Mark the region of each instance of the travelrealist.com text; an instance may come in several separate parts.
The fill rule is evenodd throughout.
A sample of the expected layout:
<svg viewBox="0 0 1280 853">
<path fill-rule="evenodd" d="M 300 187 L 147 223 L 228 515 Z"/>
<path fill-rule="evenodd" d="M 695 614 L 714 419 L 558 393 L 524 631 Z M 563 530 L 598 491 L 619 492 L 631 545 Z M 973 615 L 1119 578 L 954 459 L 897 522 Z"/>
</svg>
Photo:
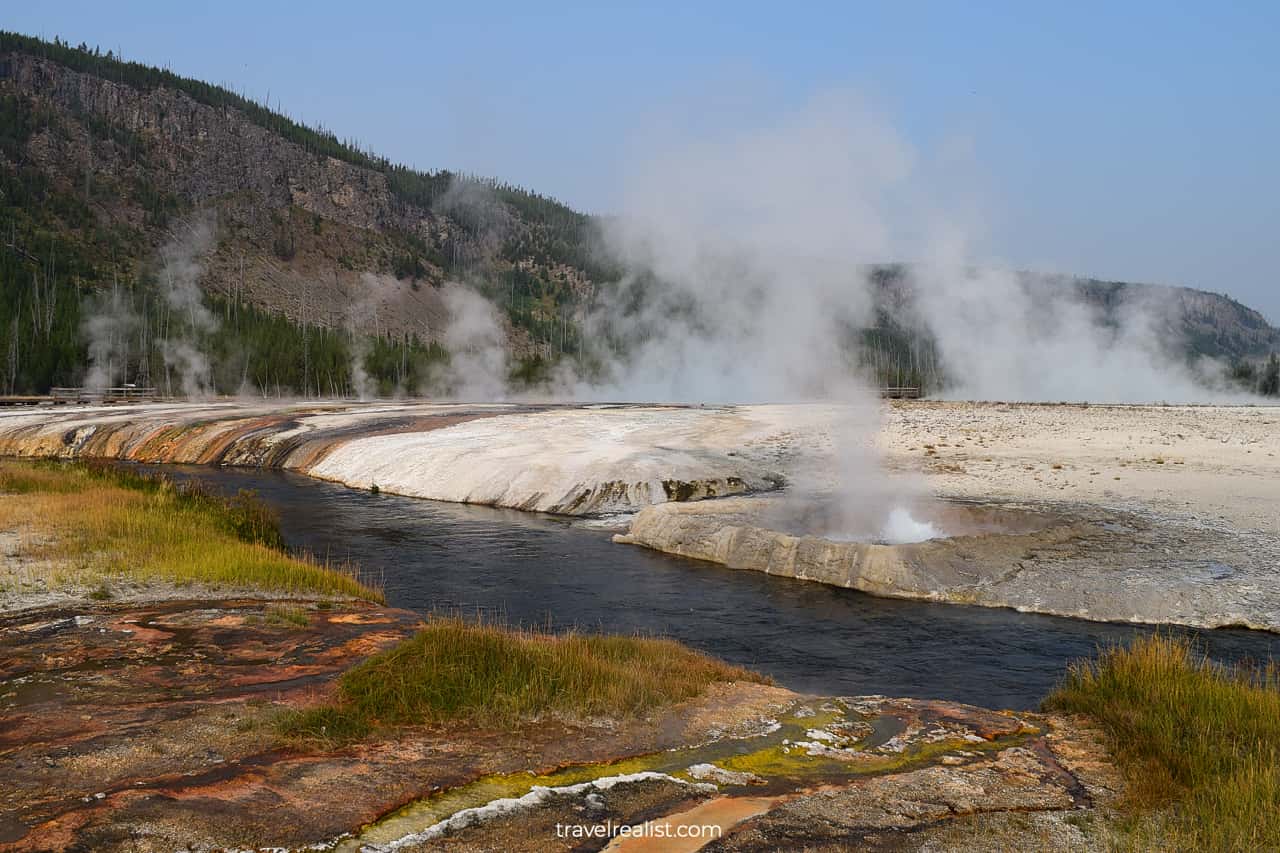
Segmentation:
<svg viewBox="0 0 1280 853">
<path fill-rule="evenodd" d="M 602 823 L 586 824 L 566 824 L 556 823 L 556 838 L 607 838 L 620 837 L 655 838 L 697 838 L 716 839 L 721 837 L 723 826 L 717 825 L 675 824 L 654 821 L 641 824 L 619 824 L 609 820 Z"/>
</svg>

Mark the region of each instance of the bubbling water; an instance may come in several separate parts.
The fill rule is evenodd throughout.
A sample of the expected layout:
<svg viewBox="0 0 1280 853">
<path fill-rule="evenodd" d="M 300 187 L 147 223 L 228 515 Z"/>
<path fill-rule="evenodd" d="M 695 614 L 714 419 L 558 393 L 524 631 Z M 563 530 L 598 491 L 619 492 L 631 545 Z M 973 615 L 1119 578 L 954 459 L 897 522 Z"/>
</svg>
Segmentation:
<svg viewBox="0 0 1280 853">
<path fill-rule="evenodd" d="M 893 545 L 915 543 L 943 537 L 943 532 L 930 522 L 916 520 L 905 507 L 895 507 L 890 513 L 880 533 L 880 539 L 887 544 Z"/>
</svg>

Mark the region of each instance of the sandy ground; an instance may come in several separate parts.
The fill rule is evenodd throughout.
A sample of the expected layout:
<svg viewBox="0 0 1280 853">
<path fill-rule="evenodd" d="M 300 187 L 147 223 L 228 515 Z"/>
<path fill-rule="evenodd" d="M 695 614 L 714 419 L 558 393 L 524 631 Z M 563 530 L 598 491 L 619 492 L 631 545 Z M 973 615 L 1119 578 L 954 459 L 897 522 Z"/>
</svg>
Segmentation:
<svg viewBox="0 0 1280 853">
<path fill-rule="evenodd" d="M 893 468 L 924 471 L 934 492 L 950 496 L 1072 501 L 1108 505 L 1133 505 L 1162 512 L 1223 520 L 1238 528 L 1280 534 L 1280 407 L 1156 407 L 903 402 L 889 406 L 880 441 Z"/>
</svg>

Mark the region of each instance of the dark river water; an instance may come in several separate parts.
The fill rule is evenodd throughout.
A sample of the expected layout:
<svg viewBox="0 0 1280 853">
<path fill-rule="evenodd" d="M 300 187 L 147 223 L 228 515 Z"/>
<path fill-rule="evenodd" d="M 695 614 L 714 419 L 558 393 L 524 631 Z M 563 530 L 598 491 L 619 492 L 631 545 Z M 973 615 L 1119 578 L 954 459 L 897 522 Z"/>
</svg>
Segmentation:
<svg viewBox="0 0 1280 853">
<path fill-rule="evenodd" d="M 833 695 L 878 694 L 956 700 L 985 706 L 1030 709 L 1054 686 L 1068 662 L 1150 629 L 1018 613 L 1010 610 L 880 599 L 854 591 L 713 565 L 610 542 L 610 533 L 587 529 L 560 518 L 369 493 L 278 471 L 167 466 L 161 469 L 176 478 L 194 477 L 222 490 L 253 489 L 278 512 L 288 544 L 337 560 L 351 559 L 384 585 L 389 604 L 425 612 L 436 610 L 503 617 L 508 623 L 668 636 L 729 661 L 765 672 L 789 688 Z M 1260 632 L 1221 630 L 1196 633 L 1208 654 L 1223 660 L 1280 658 L 1280 636 Z"/>
</svg>

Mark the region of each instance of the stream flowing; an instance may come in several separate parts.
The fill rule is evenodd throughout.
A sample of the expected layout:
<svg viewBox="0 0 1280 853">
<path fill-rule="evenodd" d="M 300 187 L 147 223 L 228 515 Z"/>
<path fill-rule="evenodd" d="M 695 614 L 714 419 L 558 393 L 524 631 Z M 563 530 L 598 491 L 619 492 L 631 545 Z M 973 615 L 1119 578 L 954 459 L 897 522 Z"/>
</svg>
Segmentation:
<svg viewBox="0 0 1280 853">
<path fill-rule="evenodd" d="M 883 695 L 954 700 L 994 708 L 1033 709 L 1058 680 L 1069 662 L 1154 629 L 1144 626 L 1091 622 L 990 608 L 877 598 L 857 591 L 728 568 L 610 542 L 610 533 L 568 518 L 370 493 L 281 471 L 170 465 L 146 467 L 179 479 L 196 478 L 226 494 L 251 488 L 278 513 L 287 544 L 336 561 L 353 560 L 384 587 L 389 605 L 425 612 L 441 611 L 541 627 L 668 636 L 733 663 L 765 672 L 790 689 L 827 695 Z M 1280 655 L 1280 635 L 1242 630 L 1192 631 L 1207 652 L 1219 661 L 1266 660 Z"/>
</svg>

